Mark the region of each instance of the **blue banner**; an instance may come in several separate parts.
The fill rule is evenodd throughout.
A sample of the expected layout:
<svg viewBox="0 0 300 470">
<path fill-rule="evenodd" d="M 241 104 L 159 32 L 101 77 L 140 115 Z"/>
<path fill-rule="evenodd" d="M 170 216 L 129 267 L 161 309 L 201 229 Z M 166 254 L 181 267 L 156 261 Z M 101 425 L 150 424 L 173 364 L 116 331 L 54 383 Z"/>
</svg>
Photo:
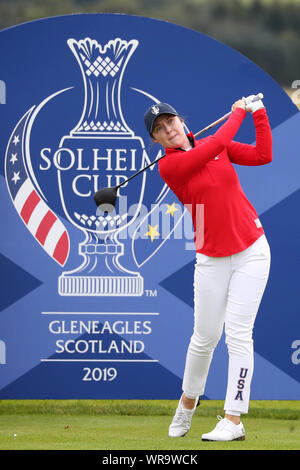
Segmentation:
<svg viewBox="0 0 300 470">
<path fill-rule="evenodd" d="M 144 127 L 143 114 L 150 105 L 162 101 L 172 104 L 185 119 L 187 130 L 195 133 L 230 110 L 232 103 L 240 97 L 263 92 L 273 134 L 273 162 L 263 167 L 235 167 L 246 194 L 257 210 L 271 247 L 272 261 L 270 277 L 254 328 L 255 366 L 251 399 L 300 399 L 300 330 L 298 273 L 300 246 L 298 209 L 300 201 L 299 112 L 280 86 L 260 68 L 238 52 L 198 32 L 169 23 L 147 18 L 114 14 L 82 14 L 48 18 L 19 25 L 0 32 L 1 61 L 0 82 L 1 219 L 0 252 L 1 279 L 0 348 L 0 398 L 106 398 L 174 399 L 180 396 L 186 352 L 193 326 L 193 272 L 195 256 L 192 223 L 189 215 L 160 177 L 156 164 L 120 188 L 116 208 L 111 212 L 96 207 L 93 196 L 98 189 L 119 184 L 162 154 L 162 149 L 151 141 Z M 224 399 L 227 380 L 227 349 L 222 338 L 215 352 L 205 394 L 209 399 Z M 251 116 L 247 117 L 235 139 L 253 144 L 255 131 Z"/>
</svg>

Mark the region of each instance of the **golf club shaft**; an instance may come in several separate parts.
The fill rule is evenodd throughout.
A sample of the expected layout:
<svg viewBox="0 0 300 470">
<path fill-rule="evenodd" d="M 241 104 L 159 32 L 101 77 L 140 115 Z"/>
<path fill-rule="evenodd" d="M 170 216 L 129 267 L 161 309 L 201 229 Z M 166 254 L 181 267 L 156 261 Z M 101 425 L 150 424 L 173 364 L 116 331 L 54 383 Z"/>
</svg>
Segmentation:
<svg viewBox="0 0 300 470">
<path fill-rule="evenodd" d="M 139 175 L 139 174 L 155 164 L 160 160 L 165 157 L 165 154 L 164 154 L 146 166 L 144 167 L 124 181 L 117 186 L 116 185 L 116 189 L 118 189 L 122 186 L 130 181 L 130 180 Z M 221 117 L 193 135 L 196 137 L 225 120 L 232 114 L 232 110 Z M 262 99 L 263 97 L 263 93 L 259 93 L 253 97 L 252 102 L 254 102 Z"/>
</svg>

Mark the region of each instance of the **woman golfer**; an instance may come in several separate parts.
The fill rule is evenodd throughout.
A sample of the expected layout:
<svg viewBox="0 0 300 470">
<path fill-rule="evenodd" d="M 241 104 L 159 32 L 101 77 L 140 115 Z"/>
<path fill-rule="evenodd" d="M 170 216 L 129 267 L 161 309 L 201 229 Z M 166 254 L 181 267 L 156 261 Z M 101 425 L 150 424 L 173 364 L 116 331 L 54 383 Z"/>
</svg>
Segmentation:
<svg viewBox="0 0 300 470">
<path fill-rule="evenodd" d="M 194 329 L 188 348 L 182 387 L 183 392 L 169 430 L 169 437 L 183 437 L 189 430 L 193 414 L 204 390 L 214 350 L 222 334 L 224 325 L 229 358 L 227 392 L 224 406 L 225 418 L 218 417 L 219 421 L 214 430 L 201 436 L 204 441 L 228 441 L 245 439 L 245 431 L 239 416 L 248 412 L 251 380 L 253 373 L 253 344 L 252 333 L 256 315 L 267 283 L 270 265 L 270 249 L 257 213 L 246 197 L 232 163 L 249 166 L 266 164 L 272 161 L 272 137 L 266 110 L 261 100 L 251 102 L 252 97 L 237 100 L 232 106 L 232 113 L 226 122 L 213 135 L 196 141 L 192 133 L 186 135 L 183 121 L 173 107 L 165 103 L 159 103 L 150 107 L 144 117 L 146 127 L 153 140 L 164 146 L 166 155 L 159 163 L 160 175 L 181 202 L 189 208 L 194 224 L 196 255 L 194 278 Z M 256 132 L 256 145 L 245 144 L 233 140 L 245 117 L 247 111 L 252 113 Z M 197 222 L 200 207 L 204 208 L 204 220 Z"/>
</svg>

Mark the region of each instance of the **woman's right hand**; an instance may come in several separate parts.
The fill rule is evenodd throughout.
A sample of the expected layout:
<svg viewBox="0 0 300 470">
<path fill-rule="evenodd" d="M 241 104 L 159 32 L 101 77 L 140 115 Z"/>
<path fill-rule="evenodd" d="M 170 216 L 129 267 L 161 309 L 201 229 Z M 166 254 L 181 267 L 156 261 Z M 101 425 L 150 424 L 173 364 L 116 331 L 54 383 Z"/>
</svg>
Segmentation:
<svg viewBox="0 0 300 470">
<path fill-rule="evenodd" d="M 246 104 L 244 99 L 240 99 L 233 103 L 233 104 L 231 108 L 231 111 L 234 112 L 236 108 L 241 108 L 245 110 L 246 110 Z"/>
</svg>

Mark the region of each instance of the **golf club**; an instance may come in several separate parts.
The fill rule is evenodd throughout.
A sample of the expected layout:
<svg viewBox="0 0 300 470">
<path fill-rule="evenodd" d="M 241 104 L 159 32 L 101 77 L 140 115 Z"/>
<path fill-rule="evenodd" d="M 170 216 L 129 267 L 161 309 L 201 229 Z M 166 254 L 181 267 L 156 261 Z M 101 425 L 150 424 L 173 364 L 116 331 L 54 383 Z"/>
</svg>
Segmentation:
<svg viewBox="0 0 300 470">
<path fill-rule="evenodd" d="M 94 195 L 94 200 L 97 206 L 105 205 L 104 212 L 110 212 L 114 209 L 116 202 L 118 189 L 140 174 L 142 172 L 146 170 L 155 164 L 161 159 L 165 157 L 165 154 L 164 154 L 146 166 L 142 168 L 137 172 L 124 181 L 118 185 L 113 187 L 109 187 L 103 188 L 97 191 Z M 229 117 L 233 113 L 230 111 L 195 134 L 193 136 L 197 137 L 208 130 L 217 125 Z M 263 99 L 263 93 L 259 93 L 253 97 L 252 102 L 254 102 Z"/>
</svg>

